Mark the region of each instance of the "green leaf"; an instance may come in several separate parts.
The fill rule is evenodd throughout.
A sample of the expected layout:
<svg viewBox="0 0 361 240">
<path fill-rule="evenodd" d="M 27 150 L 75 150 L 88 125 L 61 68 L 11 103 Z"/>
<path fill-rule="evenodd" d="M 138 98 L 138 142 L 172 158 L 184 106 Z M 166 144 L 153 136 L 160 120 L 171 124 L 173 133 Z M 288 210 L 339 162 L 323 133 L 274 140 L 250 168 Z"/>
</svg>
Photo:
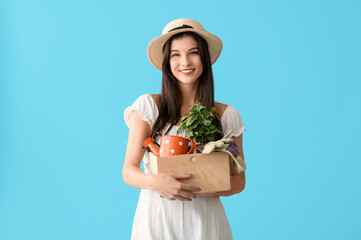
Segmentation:
<svg viewBox="0 0 361 240">
<path fill-rule="evenodd" d="M 190 114 L 189 113 L 183 114 L 181 121 L 182 120 L 183 121 L 188 118 Z"/>
<path fill-rule="evenodd" d="M 221 119 L 218 113 L 219 112 L 215 112 L 214 114 L 218 120 L 220 123 L 221 121 Z"/>
<path fill-rule="evenodd" d="M 210 115 L 207 109 L 202 109 L 200 112 L 200 114 L 202 118 L 206 118 L 210 116 Z"/>
<path fill-rule="evenodd" d="M 210 128 L 211 132 L 212 131 L 216 129 L 218 128 L 214 125 L 211 125 Z"/>
<path fill-rule="evenodd" d="M 182 128 L 186 128 L 186 122 L 181 122 L 180 126 L 178 127 Z"/>
<path fill-rule="evenodd" d="M 206 126 L 211 126 L 211 122 L 213 121 L 206 119 L 203 121 L 203 124 Z"/>
<path fill-rule="evenodd" d="M 191 117 L 189 117 L 186 121 L 186 126 L 188 127 L 197 119 L 197 115 L 191 115 Z"/>
<path fill-rule="evenodd" d="M 215 136 L 213 135 L 208 135 L 207 138 L 208 143 L 209 142 L 214 140 Z"/>
<path fill-rule="evenodd" d="M 199 133 L 206 133 L 207 132 L 207 128 L 204 126 L 202 126 L 199 131 Z"/>
<path fill-rule="evenodd" d="M 201 102 L 200 102 L 196 105 L 195 110 L 195 111 L 199 112 L 203 109 L 205 109 L 205 108 Z"/>
<path fill-rule="evenodd" d="M 198 119 L 196 119 L 192 124 L 190 127 L 190 128 L 194 129 L 200 124 L 200 120 Z"/>
<path fill-rule="evenodd" d="M 192 139 L 193 139 L 194 134 L 192 133 L 194 132 L 188 132 L 188 137 Z"/>
<path fill-rule="evenodd" d="M 177 135 L 181 135 L 184 131 L 184 129 L 180 128 L 178 128 L 177 133 Z"/>
<path fill-rule="evenodd" d="M 214 119 L 214 118 L 210 116 L 206 118 L 208 120 L 212 122 Z"/>
</svg>

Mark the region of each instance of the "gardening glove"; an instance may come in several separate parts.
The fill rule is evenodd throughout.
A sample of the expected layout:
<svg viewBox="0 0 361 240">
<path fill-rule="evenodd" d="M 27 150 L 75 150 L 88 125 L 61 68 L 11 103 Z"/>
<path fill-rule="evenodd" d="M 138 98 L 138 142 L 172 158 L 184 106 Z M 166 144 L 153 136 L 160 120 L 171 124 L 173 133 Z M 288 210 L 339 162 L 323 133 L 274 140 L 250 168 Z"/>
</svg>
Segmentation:
<svg viewBox="0 0 361 240">
<path fill-rule="evenodd" d="M 229 130 L 225 136 L 221 139 L 216 141 L 212 141 L 208 143 L 205 145 L 203 150 L 202 153 L 208 154 L 215 151 L 219 150 L 223 150 L 227 148 L 232 141 L 233 143 L 233 139 L 226 138 L 231 134 L 232 130 Z"/>
<path fill-rule="evenodd" d="M 237 145 L 235 144 L 233 139 L 227 137 L 231 134 L 232 130 L 229 130 L 225 136 L 221 139 L 217 141 L 213 141 L 206 144 L 203 149 L 202 153 L 207 154 L 211 153 L 212 152 L 225 152 L 231 156 L 233 160 L 233 164 L 236 169 L 238 173 L 242 172 L 246 170 L 246 165 L 244 161 L 240 155 L 237 148 Z"/>
</svg>

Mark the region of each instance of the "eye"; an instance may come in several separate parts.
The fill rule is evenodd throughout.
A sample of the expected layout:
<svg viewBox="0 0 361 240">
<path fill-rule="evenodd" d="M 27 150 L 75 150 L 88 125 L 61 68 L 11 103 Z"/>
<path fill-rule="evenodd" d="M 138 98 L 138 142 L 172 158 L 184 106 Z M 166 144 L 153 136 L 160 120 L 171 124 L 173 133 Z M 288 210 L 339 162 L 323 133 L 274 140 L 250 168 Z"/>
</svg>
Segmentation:
<svg viewBox="0 0 361 240">
<path fill-rule="evenodd" d="M 174 53 L 170 55 L 172 56 L 170 57 L 175 57 L 180 55 L 178 53 Z"/>
<path fill-rule="evenodd" d="M 191 55 L 195 55 L 200 53 L 197 51 L 193 51 L 192 50 Z"/>
</svg>

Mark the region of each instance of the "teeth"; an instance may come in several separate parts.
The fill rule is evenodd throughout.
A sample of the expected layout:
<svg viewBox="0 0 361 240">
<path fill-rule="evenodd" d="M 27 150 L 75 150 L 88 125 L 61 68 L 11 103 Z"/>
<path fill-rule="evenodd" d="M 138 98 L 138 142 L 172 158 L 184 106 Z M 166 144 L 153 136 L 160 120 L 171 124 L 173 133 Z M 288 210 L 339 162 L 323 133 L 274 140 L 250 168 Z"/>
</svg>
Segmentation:
<svg viewBox="0 0 361 240">
<path fill-rule="evenodd" d="M 180 72 L 187 73 L 192 72 L 194 70 L 183 70 Z"/>
</svg>

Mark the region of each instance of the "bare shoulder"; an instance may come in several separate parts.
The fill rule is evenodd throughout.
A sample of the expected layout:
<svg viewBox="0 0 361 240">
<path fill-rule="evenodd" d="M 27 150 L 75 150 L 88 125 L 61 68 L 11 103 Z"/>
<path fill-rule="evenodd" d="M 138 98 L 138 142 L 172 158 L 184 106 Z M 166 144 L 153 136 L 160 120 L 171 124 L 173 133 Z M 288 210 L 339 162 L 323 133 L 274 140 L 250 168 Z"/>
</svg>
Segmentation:
<svg viewBox="0 0 361 240">
<path fill-rule="evenodd" d="M 228 106 L 227 104 L 219 103 L 220 102 L 215 102 L 215 107 L 217 111 L 222 118 L 223 114 Z"/>
</svg>

